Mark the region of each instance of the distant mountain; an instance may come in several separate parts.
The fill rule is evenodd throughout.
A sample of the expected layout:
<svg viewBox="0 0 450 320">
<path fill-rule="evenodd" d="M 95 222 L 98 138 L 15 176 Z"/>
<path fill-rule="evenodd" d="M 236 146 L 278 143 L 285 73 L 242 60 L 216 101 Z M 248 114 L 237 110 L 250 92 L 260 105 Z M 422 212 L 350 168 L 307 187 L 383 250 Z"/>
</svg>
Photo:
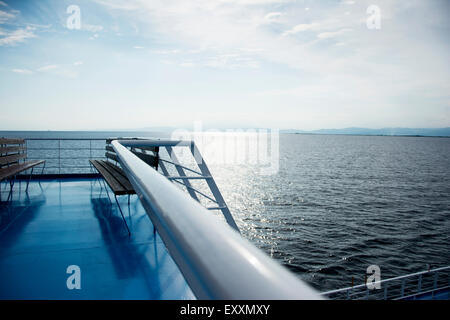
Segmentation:
<svg viewBox="0 0 450 320">
<path fill-rule="evenodd" d="M 395 136 L 450 136 L 450 127 L 444 128 L 388 128 L 374 129 L 364 128 L 350 127 L 352 128 L 334 129 L 324 129 L 308 131 L 291 129 L 292 130 L 281 130 L 280 133 L 292 133 L 315 134 L 332 134 L 355 135 L 372 135 Z"/>
<path fill-rule="evenodd" d="M 384 128 L 376 129 L 353 127 L 338 129 L 323 129 L 307 131 L 294 129 L 280 130 L 280 133 L 318 134 L 331 134 L 354 135 L 370 135 L 393 136 L 441 136 L 450 137 L 450 127 L 444 128 Z M 178 128 L 166 126 L 168 127 L 150 127 L 126 130 L 126 131 L 159 132 L 173 132 Z M 193 131 L 193 127 L 186 127 L 185 130 Z M 250 129 L 259 129 L 257 128 L 239 128 L 243 130 Z M 208 130 L 208 128 L 201 128 L 204 130 Z"/>
</svg>

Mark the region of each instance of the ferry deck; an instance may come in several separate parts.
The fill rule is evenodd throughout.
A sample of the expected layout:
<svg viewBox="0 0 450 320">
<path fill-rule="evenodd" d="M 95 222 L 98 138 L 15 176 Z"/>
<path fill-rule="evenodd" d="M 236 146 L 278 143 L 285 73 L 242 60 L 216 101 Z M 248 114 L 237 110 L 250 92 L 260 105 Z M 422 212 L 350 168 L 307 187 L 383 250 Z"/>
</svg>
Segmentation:
<svg viewBox="0 0 450 320">
<path fill-rule="evenodd" d="M 365 284 L 321 293 L 316 291 L 243 238 L 203 159 L 192 141 L 169 141 L 141 139 L 110 140 L 105 150 L 118 153 L 113 158 L 123 169 L 137 194 L 116 197 L 101 175 L 88 165 L 89 171 L 84 173 L 47 174 L 29 175 L 23 174 L 0 183 L 0 299 L 115 299 L 119 300 L 134 299 L 169 300 L 189 299 L 449 299 L 450 266 L 380 281 L 384 289 L 371 291 Z M 201 173 L 181 165 L 175 157 L 172 161 L 158 159 L 162 172 L 153 169 L 134 153 L 135 148 L 149 149 L 156 146 L 165 148 L 188 147 L 196 160 Z M 203 195 L 219 205 L 210 209 L 223 211 L 225 220 L 221 221 L 211 216 L 209 211 L 198 202 L 197 195 Z M 214 199 L 192 187 L 189 179 L 202 179 L 207 181 Z M 69 284 L 74 265 L 79 271 L 78 287 L 74 288 Z M 170 176 L 163 163 L 175 165 L 179 176 Z M 181 183 L 187 190 L 181 190 L 173 182 Z M 187 175 L 187 170 L 199 175 Z M 61 142 L 57 153 L 61 156 Z M 92 149 L 86 161 L 92 158 Z"/>
</svg>

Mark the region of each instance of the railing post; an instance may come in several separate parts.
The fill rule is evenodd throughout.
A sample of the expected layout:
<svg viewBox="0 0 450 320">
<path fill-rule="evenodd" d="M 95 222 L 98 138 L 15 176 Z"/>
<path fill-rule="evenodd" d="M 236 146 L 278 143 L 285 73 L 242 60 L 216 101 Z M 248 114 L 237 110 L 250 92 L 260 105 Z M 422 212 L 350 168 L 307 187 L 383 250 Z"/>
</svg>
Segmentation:
<svg viewBox="0 0 450 320">
<path fill-rule="evenodd" d="M 437 284 L 438 272 L 436 271 L 434 275 L 433 284 L 432 298 L 434 299 L 435 292 L 437 288 Z"/>
<path fill-rule="evenodd" d="M 417 291 L 418 295 L 421 291 L 422 289 L 422 274 L 419 275 L 418 284 L 418 293 Z"/>
<path fill-rule="evenodd" d="M 223 207 L 221 210 L 225 219 L 230 226 L 238 232 L 240 233 L 239 229 L 235 221 L 232 216 L 230 211 L 211 174 L 208 167 L 205 162 L 199 150 L 194 141 L 191 141 L 190 146 L 190 150 L 195 160 L 195 161 L 203 176 L 207 176 L 211 178 L 206 179 L 206 182 L 216 201 L 219 207 Z"/>
<path fill-rule="evenodd" d="M 94 156 L 95 147 L 92 143 L 92 141 L 105 141 L 105 139 L 99 138 L 24 138 L 25 142 L 21 145 L 25 148 L 19 153 L 26 153 L 27 158 L 19 161 L 34 160 L 44 160 L 51 161 L 52 165 L 50 166 L 44 166 L 47 171 L 51 169 L 54 174 L 76 173 L 70 169 L 76 170 L 80 169 L 89 171 L 90 165 L 85 165 L 77 166 L 77 159 L 88 160 Z M 64 144 L 62 141 L 69 141 L 73 142 L 78 140 L 89 141 L 89 147 L 84 146 L 80 148 L 70 143 L 66 144 L 66 148 L 63 148 Z M 72 159 L 69 153 L 69 157 L 65 157 L 62 150 L 77 151 L 82 150 L 83 154 L 78 158 Z M 35 150 L 43 151 L 49 149 L 48 153 L 36 159 Z M 64 172 L 63 160 L 68 159 L 72 161 L 67 168 L 69 171 Z M 30 147 L 29 141 L 38 141 L 41 142 L 37 144 L 31 143 Z M 83 153 L 87 150 L 89 150 L 89 156 Z M 56 141 L 57 145 L 51 144 Z M 75 172 L 78 173 L 85 173 L 83 172 Z"/>
<path fill-rule="evenodd" d="M 446 274 L 448 275 L 448 285 L 450 288 L 450 274 Z"/>
<path fill-rule="evenodd" d="M 58 139 L 58 164 L 59 174 L 61 174 L 61 141 L 62 140 Z"/>
<path fill-rule="evenodd" d="M 419 272 L 392 278 L 381 281 L 384 287 L 384 299 L 401 299 L 407 297 L 416 299 L 421 293 L 430 295 L 434 298 L 438 289 L 442 287 L 442 289 L 450 287 L 450 274 L 446 273 L 450 270 L 450 266 L 433 269 L 430 268 L 426 271 Z M 353 280 L 352 283 L 352 287 L 329 291 L 322 293 L 323 296 L 334 295 L 340 293 L 344 294 L 347 293 L 347 300 L 349 297 L 349 291 L 358 288 L 362 288 L 364 285 L 353 287 Z M 399 292 L 395 290 L 393 294 L 388 298 L 389 283 L 393 283 L 394 287 L 397 287 L 399 281 L 401 281 Z M 405 286 L 408 278 L 411 282 L 411 290 Z M 448 276 L 447 280 L 444 278 L 439 279 L 439 272 L 443 272 L 444 276 Z M 433 285 L 430 285 L 428 278 L 424 278 L 424 274 L 434 278 L 430 279 Z M 417 292 L 414 291 L 415 282 Z M 448 281 L 448 287 L 446 287 L 446 281 Z M 438 282 L 441 281 L 441 284 Z"/>
<path fill-rule="evenodd" d="M 174 164 L 175 167 L 179 175 L 184 177 L 186 175 L 183 169 L 183 168 L 178 165 L 180 163 L 174 151 L 171 146 L 166 146 L 167 154 L 168 152 L 169 156 Z M 183 183 L 185 185 L 188 192 L 192 198 L 198 202 L 200 202 L 196 194 L 192 189 L 192 186 L 189 180 L 184 180 Z"/>
<path fill-rule="evenodd" d="M 405 279 L 402 279 L 401 287 L 401 291 L 400 296 L 402 299 L 404 296 L 405 283 Z"/>
</svg>

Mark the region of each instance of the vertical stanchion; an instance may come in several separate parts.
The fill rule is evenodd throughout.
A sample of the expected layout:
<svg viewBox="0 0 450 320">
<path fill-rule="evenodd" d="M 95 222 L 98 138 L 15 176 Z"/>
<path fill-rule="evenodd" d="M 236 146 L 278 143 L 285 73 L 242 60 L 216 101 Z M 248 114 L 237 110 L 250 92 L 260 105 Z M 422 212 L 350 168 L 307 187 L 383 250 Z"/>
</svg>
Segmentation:
<svg viewBox="0 0 450 320">
<path fill-rule="evenodd" d="M 58 168 L 59 166 L 58 171 L 60 175 L 61 173 L 61 141 L 62 140 L 58 139 Z"/>
<path fill-rule="evenodd" d="M 434 299 L 436 288 L 437 290 L 437 284 L 438 272 L 436 271 L 434 275 L 433 285 L 432 298 Z"/>
<path fill-rule="evenodd" d="M 417 293 L 419 294 L 421 292 L 422 288 L 422 274 L 420 274 L 418 280 L 418 289 Z"/>
<path fill-rule="evenodd" d="M 401 288 L 401 292 L 400 297 L 403 298 L 404 296 L 405 283 L 405 279 L 402 279 Z"/>
</svg>

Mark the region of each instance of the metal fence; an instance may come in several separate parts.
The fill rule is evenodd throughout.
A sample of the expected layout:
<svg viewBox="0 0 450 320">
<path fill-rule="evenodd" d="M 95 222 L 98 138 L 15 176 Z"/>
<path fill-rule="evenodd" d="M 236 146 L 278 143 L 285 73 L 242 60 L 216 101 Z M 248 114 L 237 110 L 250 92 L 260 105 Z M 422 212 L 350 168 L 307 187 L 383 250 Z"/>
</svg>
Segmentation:
<svg viewBox="0 0 450 320">
<path fill-rule="evenodd" d="M 332 299 L 363 300 L 367 300 L 371 299 L 382 300 L 421 299 L 449 299 L 450 279 L 450 266 L 415 273 L 383 280 L 371 283 L 371 285 L 379 285 L 379 289 L 374 288 L 370 290 L 366 284 L 329 291 L 322 293 L 322 296 Z"/>
<path fill-rule="evenodd" d="M 105 149 L 106 139 L 94 138 L 95 139 L 83 138 L 25 138 L 27 150 L 27 159 L 32 160 L 46 160 L 46 165 L 43 174 L 79 174 L 92 173 L 92 169 L 89 163 L 89 159 L 105 159 Z"/>
</svg>

